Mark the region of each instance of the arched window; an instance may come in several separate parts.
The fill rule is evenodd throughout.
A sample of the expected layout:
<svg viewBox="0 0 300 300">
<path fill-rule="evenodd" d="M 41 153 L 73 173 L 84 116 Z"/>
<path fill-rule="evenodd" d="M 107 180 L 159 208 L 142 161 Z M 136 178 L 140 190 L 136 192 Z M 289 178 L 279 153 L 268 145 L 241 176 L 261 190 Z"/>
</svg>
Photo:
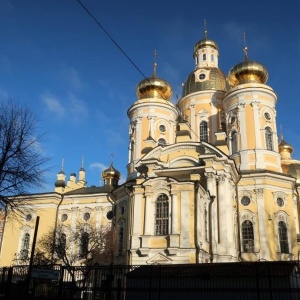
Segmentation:
<svg viewBox="0 0 300 300">
<path fill-rule="evenodd" d="M 266 149 L 272 151 L 273 151 L 273 135 L 272 131 L 270 127 L 266 127 L 265 129 L 265 133 Z"/>
<path fill-rule="evenodd" d="M 21 259 L 23 259 L 24 260 L 29 258 L 29 249 L 30 239 L 30 235 L 29 233 L 25 233 L 22 240 L 21 251 Z"/>
<path fill-rule="evenodd" d="M 79 248 L 80 252 L 79 253 L 80 257 L 84 257 L 88 254 L 89 238 L 89 234 L 87 232 L 83 232 L 80 239 L 80 250 Z"/>
<path fill-rule="evenodd" d="M 62 233 L 61 233 L 56 242 L 55 249 L 56 247 L 56 252 L 58 257 L 61 258 L 65 257 L 66 251 L 66 234 Z"/>
<path fill-rule="evenodd" d="M 231 135 L 231 146 L 232 154 L 236 153 L 238 150 L 237 132 L 235 131 L 233 131 Z"/>
<path fill-rule="evenodd" d="M 211 54 L 211 61 L 214 61 L 214 54 Z"/>
<path fill-rule="evenodd" d="M 203 61 L 206 61 L 206 54 L 203 54 Z"/>
<path fill-rule="evenodd" d="M 158 145 L 163 145 L 161 146 L 166 145 L 166 140 L 163 138 L 159 138 L 158 141 Z"/>
<path fill-rule="evenodd" d="M 254 252 L 254 237 L 253 224 L 251 221 L 247 220 L 242 223 L 242 238 L 243 248 L 243 252 Z"/>
<path fill-rule="evenodd" d="M 201 121 L 200 126 L 200 141 L 203 141 L 208 142 L 208 125 L 206 121 Z"/>
<path fill-rule="evenodd" d="M 160 194 L 157 199 L 156 201 L 156 205 L 155 226 L 155 234 L 158 235 L 167 235 L 168 233 L 169 213 L 169 200 L 167 195 L 165 194 Z"/>
<path fill-rule="evenodd" d="M 289 253 L 288 239 L 287 230 L 286 224 L 282 221 L 281 220 L 278 224 L 278 232 L 279 236 L 280 250 L 281 253 Z"/>
</svg>

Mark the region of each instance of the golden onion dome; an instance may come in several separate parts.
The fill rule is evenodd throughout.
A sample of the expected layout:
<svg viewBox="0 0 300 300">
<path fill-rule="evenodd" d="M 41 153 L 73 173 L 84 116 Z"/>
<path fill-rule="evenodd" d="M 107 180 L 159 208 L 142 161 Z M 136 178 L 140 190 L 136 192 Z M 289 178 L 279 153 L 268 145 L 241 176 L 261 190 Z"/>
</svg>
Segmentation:
<svg viewBox="0 0 300 300">
<path fill-rule="evenodd" d="M 279 152 L 281 156 L 281 164 L 283 173 L 291 176 L 295 178 L 296 178 L 296 183 L 300 185 L 300 161 L 296 160 L 291 157 L 291 153 L 293 152 L 293 148 L 291 145 L 284 141 L 283 136 L 281 136 L 281 141 L 278 146 Z"/>
<path fill-rule="evenodd" d="M 205 38 L 197 42 L 194 46 L 194 53 L 196 53 L 196 51 L 202 48 L 207 47 L 211 47 L 218 51 L 219 50 L 218 46 L 215 41 Z"/>
<path fill-rule="evenodd" d="M 278 146 L 279 150 L 279 152 L 281 155 L 285 153 L 287 153 L 291 154 L 293 151 L 294 150 L 293 147 L 282 139 Z"/>
<path fill-rule="evenodd" d="M 268 73 L 266 68 L 261 64 L 257 62 L 248 60 L 247 53 L 247 49 L 245 46 L 244 50 L 245 54 L 245 60 L 242 62 L 236 65 L 229 71 L 228 78 L 228 82 L 231 87 L 234 87 L 240 84 L 251 83 L 256 83 L 265 84 L 267 81 L 268 77 Z"/>
<path fill-rule="evenodd" d="M 104 180 L 107 179 L 115 179 L 119 180 L 121 175 L 119 171 L 114 168 L 112 162 L 110 166 L 110 167 L 102 172 L 102 177 Z"/>
<path fill-rule="evenodd" d="M 166 81 L 155 76 L 153 76 L 153 77 L 142 80 L 137 86 L 136 91 L 138 99 L 152 98 L 156 98 L 165 100 L 169 100 L 172 94 L 172 90 L 170 84 Z"/>
<path fill-rule="evenodd" d="M 205 67 L 207 68 L 202 68 L 200 69 L 204 71 L 204 75 L 208 77 L 203 80 L 198 80 L 197 76 L 201 76 L 202 74 L 203 73 L 197 74 L 199 73 L 197 70 L 190 73 L 185 82 L 183 85 L 182 97 L 195 92 L 207 90 L 212 90 L 227 91 L 226 78 L 224 74 L 219 68 L 213 67 Z"/>
<path fill-rule="evenodd" d="M 140 81 L 138 85 L 137 84 L 136 92 L 138 99 L 152 98 L 156 98 L 165 100 L 169 100 L 170 99 L 172 94 L 172 90 L 170 84 L 165 80 L 161 79 L 156 76 L 156 67 L 157 69 L 156 56 L 157 53 L 155 49 L 154 54 L 154 62 L 153 66 L 154 68 L 152 77 L 143 79 L 144 80 Z"/>
</svg>

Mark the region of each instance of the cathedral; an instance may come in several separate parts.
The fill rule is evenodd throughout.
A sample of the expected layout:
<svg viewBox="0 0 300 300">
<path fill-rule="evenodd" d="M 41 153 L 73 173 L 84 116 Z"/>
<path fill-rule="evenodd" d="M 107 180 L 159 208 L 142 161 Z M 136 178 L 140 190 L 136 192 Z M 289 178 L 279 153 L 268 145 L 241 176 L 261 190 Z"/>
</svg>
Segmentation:
<svg viewBox="0 0 300 300">
<path fill-rule="evenodd" d="M 123 184 L 119 184 L 120 174 L 112 165 L 102 173 L 104 186 L 86 186 L 85 171 L 82 165 L 77 178 L 73 172 L 67 181 L 63 169 L 58 173 L 54 192 L 34 194 L 20 197 L 20 205 L 25 213 L 16 221 L 8 210 L 3 219 L 0 261 L 0 266 L 15 265 L 30 255 L 36 217 L 40 218 L 37 242 L 51 228 L 63 228 L 67 237 L 83 226 L 88 234 L 93 224 L 97 228 L 112 226 L 115 240 L 113 263 L 125 265 L 168 264 L 186 264 L 251 261 L 280 261 L 295 260 L 299 259 L 300 243 L 299 220 L 300 162 L 292 158 L 293 147 L 278 136 L 276 117 L 277 96 L 273 88 L 267 85 L 268 71 L 262 64 L 249 59 L 246 46 L 244 50 L 244 60 L 231 68 L 227 76 L 218 68 L 219 48 L 216 42 L 208 38 L 206 30 L 203 39 L 195 43 L 193 51 L 194 64 L 182 87 L 182 95 L 176 104 L 171 103 L 172 88 L 167 81 L 156 76 L 156 61 L 152 76 L 139 82 L 136 89 L 137 98 L 128 109 L 129 124 L 127 178 Z M 69 251 L 77 251 L 75 246 Z"/>
</svg>

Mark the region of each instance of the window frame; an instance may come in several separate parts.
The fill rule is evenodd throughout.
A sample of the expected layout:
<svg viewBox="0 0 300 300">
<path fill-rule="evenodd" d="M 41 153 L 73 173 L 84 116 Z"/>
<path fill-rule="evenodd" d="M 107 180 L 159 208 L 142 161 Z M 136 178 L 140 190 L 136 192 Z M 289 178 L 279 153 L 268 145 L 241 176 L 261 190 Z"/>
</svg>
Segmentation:
<svg viewBox="0 0 300 300">
<path fill-rule="evenodd" d="M 231 133 L 231 153 L 234 154 L 238 152 L 238 135 L 236 130 L 233 130 Z"/>
<path fill-rule="evenodd" d="M 256 252 L 255 251 L 255 246 L 254 227 L 254 223 L 249 220 L 245 220 L 241 225 L 242 244 L 242 246 L 243 252 L 248 253 Z"/>
<path fill-rule="evenodd" d="M 203 141 L 208 142 L 208 122 L 204 120 L 202 120 L 199 125 L 199 131 L 200 141 Z"/>
<path fill-rule="evenodd" d="M 289 241 L 287 224 L 283 221 L 279 221 L 278 224 L 278 237 L 280 253 L 288 254 L 289 252 Z"/>
<path fill-rule="evenodd" d="M 156 199 L 155 204 L 155 235 L 158 236 L 164 236 L 169 234 L 169 197 L 164 193 L 160 193 Z"/>
<path fill-rule="evenodd" d="M 27 232 L 26 231 L 23 235 L 22 240 L 20 254 L 20 258 L 23 260 L 29 259 L 29 255 L 30 241 L 30 234 Z"/>
<path fill-rule="evenodd" d="M 274 145 L 273 136 L 273 132 L 272 130 L 269 126 L 265 128 L 265 136 L 266 150 L 273 151 L 274 151 Z"/>
</svg>

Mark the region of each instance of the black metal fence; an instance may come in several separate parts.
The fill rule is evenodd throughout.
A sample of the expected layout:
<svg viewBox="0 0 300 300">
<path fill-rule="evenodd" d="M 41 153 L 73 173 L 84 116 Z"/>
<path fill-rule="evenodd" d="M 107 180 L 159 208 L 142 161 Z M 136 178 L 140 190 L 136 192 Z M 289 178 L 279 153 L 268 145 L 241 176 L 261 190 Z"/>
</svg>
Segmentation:
<svg viewBox="0 0 300 300">
<path fill-rule="evenodd" d="M 170 299 L 175 300 L 179 299 L 230 300 L 244 299 L 273 300 L 300 299 L 300 270 L 298 261 L 290 262 L 266 262 L 244 263 L 225 263 L 182 265 L 154 265 L 132 266 L 94 266 L 90 268 L 86 267 L 46 266 L 34 266 L 33 271 L 41 268 L 45 271 L 40 277 L 33 274 L 28 278 L 28 266 L 17 266 L 0 269 L 0 289 L 3 298 L 12 299 L 71 299 L 102 300 L 134 300 L 138 299 L 147 300 L 166 300 Z M 50 277 L 45 276 L 45 272 L 49 275 Z"/>
</svg>

